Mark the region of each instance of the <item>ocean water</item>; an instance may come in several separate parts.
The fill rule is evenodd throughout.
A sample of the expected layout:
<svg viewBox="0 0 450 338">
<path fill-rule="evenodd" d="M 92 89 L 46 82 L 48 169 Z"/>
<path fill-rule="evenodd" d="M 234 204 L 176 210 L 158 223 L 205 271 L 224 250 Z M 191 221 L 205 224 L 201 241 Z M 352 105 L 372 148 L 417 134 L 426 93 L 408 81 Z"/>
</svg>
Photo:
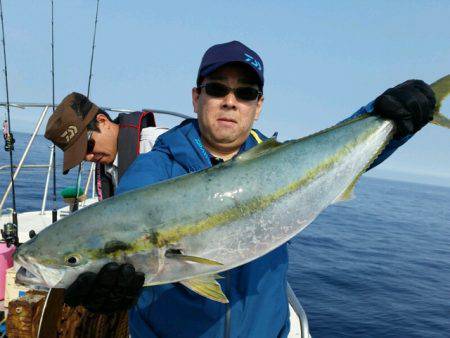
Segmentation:
<svg viewBox="0 0 450 338">
<path fill-rule="evenodd" d="M 16 207 L 19 212 L 35 210 L 40 210 L 43 196 L 47 172 L 47 168 L 22 168 L 15 182 L 16 202 Z M 37 135 L 24 162 L 25 165 L 48 164 L 50 159 L 50 149 L 51 143 L 41 135 Z M 57 170 L 57 207 L 63 207 L 64 203 L 60 196 L 60 191 L 69 186 L 76 186 L 76 182 L 78 167 L 74 168 L 66 175 L 62 175 L 62 165 L 63 153 L 57 148 L 56 156 Z M 19 133 L 13 133 L 16 140 L 15 149 L 13 153 L 13 164 L 18 164 L 28 142 L 31 138 L 31 134 Z M 9 167 L 0 170 L 0 192 L 2 196 L 10 180 L 10 172 Z M 1 138 L 0 159 L 0 166 L 9 165 L 9 152 L 5 152 L 3 138 Z M 47 205 L 46 209 L 52 209 L 53 205 L 53 192 L 52 177 L 51 177 L 47 199 Z M 90 164 L 85 163 L 82 168 L 82 178 L 80 186 L 84 188 L 90 167 Z M 3 208 L 12 207 L 12 194 L 11 192 Z M 19 217 L 19 226 L 20 224 L 20 215 Z"/>
<path fill-rule="evenodd" d="M 355 199 L 329 207 L 306 229 L 291 241 L 289 279 L 308 316 L 312 337 L 450 337 L 450 188 L 383 180 L 363 177 L 356 188 Z M 40 208 L 45 180 L 45 169 L 25 169 L 15 184 L 18 211 L 36 210 Z M 49 158 L 49 144 L 42 136 L 38 136 L 26 164 L 48 163 Z M 60 175 L 61 167 L 58 165 L 57 194 L 65 187 L 75 184 L 76 170 L 65 176 Z M 30 135 L 18 133 L 14 157 L 16 164 Z M 0 191 L 3 192 L 9 179 L 9 171 L 0 170 Z M 0 149 L 0 165 L 9 163 L 8 154 Z M 62 154 L 57 151 L 57 162 L 61 163 Z M 53 206 L 49 195 L 48 207 Z"/>
<path fill-rule="evenodd" d="M 354 200 L 329 207 L 306 229 L 293 239 L 290 251 L 289 281 L 304 307 L 309 319 L 310 329 L 313 337 L 450 337 L 450 188 L 367 178 L 362 178 L 356 188 Z"/>
</svg>

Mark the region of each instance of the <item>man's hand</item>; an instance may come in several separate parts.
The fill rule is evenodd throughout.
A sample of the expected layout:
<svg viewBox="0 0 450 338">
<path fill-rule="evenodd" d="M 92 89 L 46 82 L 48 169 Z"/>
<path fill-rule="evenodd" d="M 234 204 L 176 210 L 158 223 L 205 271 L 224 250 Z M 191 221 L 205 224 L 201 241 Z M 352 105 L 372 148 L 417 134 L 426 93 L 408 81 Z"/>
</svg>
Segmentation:
<svg viewBox="0 0 450 338">
<path fill-rule="evenodd" d="M 409 80 L 387 90 L 374 101 L 374 113 L 384 118 L 391 119 L 395 122 L 397 130 L 393 137 L 396 139 L 400 139 L 408 135 L 415 133 L 432 120 L 436 102 L 434 93 L 430 86 L 420 80 Z"/>
<path fill-rule="evenodd" d="M 92 312 L 97 313 L 107 314 L 131 308 L 136 302 L 139 296 L 145 277 L 143 273 L 137 272 L 131 264 L 125 264 L 119 265 L 116 263 L 107 263 L 97 274 L 90 272 L 86 272 L 80 275 L 70 287 L 65 291 L 65 303 L 72 307 L 82 305 Z"/>
</svg>

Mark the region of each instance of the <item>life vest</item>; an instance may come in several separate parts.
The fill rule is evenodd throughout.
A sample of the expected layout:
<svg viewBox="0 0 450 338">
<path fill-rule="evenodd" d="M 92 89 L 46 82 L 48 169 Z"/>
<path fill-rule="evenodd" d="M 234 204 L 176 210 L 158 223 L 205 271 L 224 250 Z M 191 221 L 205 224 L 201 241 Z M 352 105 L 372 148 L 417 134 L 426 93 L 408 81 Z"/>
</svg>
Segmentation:
<svg viewBox="0 0 450 338">
<path fill-rule="evenodd" d="M 119 132 L 117 142 L 118 164 L 118 181 L 126 170 L 140 153 L 140 144 L 141 132 L 143 128 L 152 127 L 156 127 L 154 114 L 151 112 L 146 112 L 121 113 L 113 122 L 119 124 Z M 105 165 L 97 163 L 96 166 L 96 183 L 97 193 L 99 200 L 108 198 L 114 195 L 115 189 L 112 179 L 105 171 Z"/>
</svg>

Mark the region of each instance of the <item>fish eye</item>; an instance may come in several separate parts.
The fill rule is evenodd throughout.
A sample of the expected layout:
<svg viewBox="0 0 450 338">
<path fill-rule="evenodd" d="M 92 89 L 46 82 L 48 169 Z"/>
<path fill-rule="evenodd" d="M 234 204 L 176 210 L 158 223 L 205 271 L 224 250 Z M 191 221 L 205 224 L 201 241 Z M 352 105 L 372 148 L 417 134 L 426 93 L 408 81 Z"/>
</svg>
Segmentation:
<svg viewBox="0 0 450 338">
<path fill-rule="evenodd" d="M 68 255 L 65 259 L 65 263 L 70 266 L 77 266 L 80 262 L 81 261 L 81 257 L 77 255 L 71 254 L 72 255 Z"/>
</svg>

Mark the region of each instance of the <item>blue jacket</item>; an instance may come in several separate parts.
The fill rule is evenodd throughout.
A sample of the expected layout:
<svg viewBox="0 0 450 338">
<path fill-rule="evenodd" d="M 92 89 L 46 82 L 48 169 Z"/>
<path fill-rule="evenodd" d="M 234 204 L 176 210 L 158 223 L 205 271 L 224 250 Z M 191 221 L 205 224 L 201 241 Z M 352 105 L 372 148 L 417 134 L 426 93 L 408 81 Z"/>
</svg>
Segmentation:
<svg viewBox="0 0 450 338">
<path fill-rule="evenodd" d="M 219 281 L 224 292 L 230 301 L 229 305 L 218 303 L 200 296 L 179 284 L 169 284 L 144 288 L 136 306 L 129 312 L 129 322 L 130 332 L 133 337 L 189 337 L 202 338 L 223 337 L 227 326 L 229 331 L 229 337 L 253 337 L 258 338 L 287 337 L 290 325 L 286 290 L 288 262 L 287 243 L 258 259 L 224 273 L 224 278 Z M 133 163 L 121 179 L 117 192 L 121 193 L 188 173 L 194 172 L 211 167 L 210 156 L 202 144 L 197 120 L 186 120 L 178 126 L 173 128 L 158 138 L 151 152 L 140 155 Z M 402 142 L 391 142 L 377 160 L 377 164 L 389 156 Z M 255 146 L 258 142 L 250 135 L 239 151 L 243 152 Z M 369 111 L 372 107 L 368 106 L 360 109 L 353 117 Z M 257 132 L 263 141 L 268 138 Z M 230 326 L 226 325 L 227 318 Z"/>
</svg>

